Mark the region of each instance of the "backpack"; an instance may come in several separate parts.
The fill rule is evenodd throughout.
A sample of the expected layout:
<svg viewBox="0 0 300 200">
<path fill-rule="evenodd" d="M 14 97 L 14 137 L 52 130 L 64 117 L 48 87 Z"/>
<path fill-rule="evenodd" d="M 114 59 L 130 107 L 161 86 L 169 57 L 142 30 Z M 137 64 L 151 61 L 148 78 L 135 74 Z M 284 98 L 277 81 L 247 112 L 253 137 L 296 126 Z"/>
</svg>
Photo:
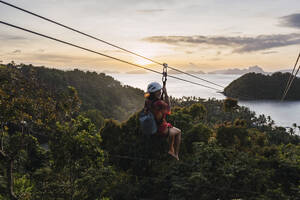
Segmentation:
<svg viewBox="0 0 300 200">
<path fill-rule="evenodd" d="M 149 107 L 147 107 L 146 106 L 147 110 L 143 109 L 139 114 L 139 117 L 140 125 L 142 133 L 148 136 L 154 135 L 157 131 L 158 128 L 157 125 L 155 118 L 152 112 L 151 112 Z M 151 102 L 151 106 L 150 107 L 152 107 L 152 105 L 154 102 L 155 101 Z"/>
</svg>

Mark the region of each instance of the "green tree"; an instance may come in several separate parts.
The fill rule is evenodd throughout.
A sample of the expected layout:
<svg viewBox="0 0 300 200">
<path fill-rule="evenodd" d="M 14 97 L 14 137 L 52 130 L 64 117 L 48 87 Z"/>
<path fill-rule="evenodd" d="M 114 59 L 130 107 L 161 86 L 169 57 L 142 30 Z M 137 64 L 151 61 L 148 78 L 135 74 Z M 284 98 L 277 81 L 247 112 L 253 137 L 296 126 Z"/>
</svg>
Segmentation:
<svg viewBox="0 0 300 200">
<path fill-rule="evenodd" d="M 30 70 L 28 72 L 30 76 L 26 77 L 18 70 L 12 66 L 0 70 L 0 79 L 1 83 L 0 94 L 1 92 L 0 101 L 1 142 L 0 151 L 0 158 L 4 165 L 5 169 L 7 195 L 12 199 L 17 199 L 14 189 L 14 173 L 15 165 L 19 165 L 29 172 L 33 171 L 40 166 L 38 161 L 41 155 L 41 151 L 36 138 L 41 131 L 45 137 L 51 132 L 51 129 L 57 120 L 62 120 L 67 119 L 75 113 L 79 105 L 78 98 L 76 98 L 76 92 L 72 89 L 70 89 L 70 94 L 63 93 L 60 98 L 60 101 L 55 101 L 53 97 L 48 91 L 47 89 L 39 85 L 35 78 L 36 77 L 34 71 Z"/>
<path fill-rule="evenodd" d="M 104 118 L 102 114 L 99 110 L 94 109 L 92 110 L 88 110 L 82 113 L 82 115 L 90 119 L 93 124 L 100 130 L 100 129 L 104 124 L 105 119 Z"/>
<path fill-rule="evenodd" d="M 92 124 L 90 120 L 80 115 L 68 122 L 63 123 L 57 122 L 57 126 L 50 140 L 50 144 L 49 144 L 52 161 L 51 167 L 48 171 L 49 175 L 55 176 L 56 180 L 50 180 L 52 183 L 52 189 L 57 188 L 55 194 L 49 193 L 49 185 L 45 185 L 44 188 L 40 188 L 35 197 L 39 199 L 43 196 L 48 196 L 48 199 L 56 198 L 67 199 L 93 199 L 100 198 L 105 185 L 105 179 L 111 176 L 111 169 L 104 167 L 104 154 L 101 148 L 101 137 L 94 124 Z M 40 172 L 38 175 L 41 181 L 47 180 L 49 176 L 42 177 Z"/>
</svg>

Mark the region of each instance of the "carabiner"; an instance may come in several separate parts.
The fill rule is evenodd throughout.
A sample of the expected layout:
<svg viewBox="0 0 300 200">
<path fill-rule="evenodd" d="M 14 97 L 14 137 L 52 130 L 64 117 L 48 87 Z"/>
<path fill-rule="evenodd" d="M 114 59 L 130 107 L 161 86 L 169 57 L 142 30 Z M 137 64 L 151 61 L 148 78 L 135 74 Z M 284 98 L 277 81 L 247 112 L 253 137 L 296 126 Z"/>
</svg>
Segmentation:
<svg viewBox="0 0 300 200">
<path fill-rule="evenodd" d="M 165 82 L 167 81 L 167 71 L 168 65 L 165 63 L 163 63 L 163 75 L 162 80 L 165 86 Z"/>
</svg>

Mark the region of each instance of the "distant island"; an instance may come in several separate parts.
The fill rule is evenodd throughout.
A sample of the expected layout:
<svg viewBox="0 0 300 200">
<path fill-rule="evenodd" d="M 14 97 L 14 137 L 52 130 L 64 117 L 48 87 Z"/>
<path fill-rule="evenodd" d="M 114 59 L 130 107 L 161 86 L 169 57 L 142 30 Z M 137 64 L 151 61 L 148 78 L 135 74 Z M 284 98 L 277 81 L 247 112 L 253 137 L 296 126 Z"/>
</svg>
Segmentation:
<svg viewBox="0 0 300 200">
<path fill-rule="evenodd" d="M 205 72 L 204 72 L 200 70 L 201 71 L 187 70 L 186 73 L 195 74 L 205 74 Z"/>
<path fill-rule="evenodd" d="M 239 75 L 253 72 L 256 73 L 260 73 L 264 74 L 268 73 L 264 71 L 261 67 L 257 66 L 251 66 L 245 69 L 241 69 L 235 68 L 232 69 L 218 70 L 210 72 L 207 73 L 209 74 L 239 74 Z"/>
<path fill-rule="evenodd" d="M 133 70 L 135 71 L 129 71 L 125 73 L 127 74 L 144 74 L 149 73 L 145 70 Z"/>
<path fill-rule="evenodd" d="M 234 75 L 242 75 L 248 73 L 253 73 L 251 72 L 265 74 L 270 74 L 273 72 L 265 72 L 263 68 L 256 65 L 254 66 L 250 66 L 243 69 L 239 68 L 230 68 L 226 69 L 218 70 L 207 72 L 201 71 L 203 70 L 191 69 L 188 70 L 178 69 L 186 73 L 192 74 L 196 74 L 200 75 L 205 74 L 215 74 Z M 131 70 L 133 71 L 128 71 L 124 73 L 126 74 L 146 74 L 149 72 L 145 70 Z M 169 69 L 168 72 L 168 74 L 176 75 L 177 74 L 181 74 L 183 73 L 173 69 Z M 121 73 L 117 71 L 115 71 L 106 70 L 102 72 L 108 74 L 117 73 Z M 289 72 L 292 70 L 284 69 L 286 70 L 282 70 L 278 71 L 284 73 Z"/>
<path fill-rule="evenodd" d="M 257 66 L 250 66 L 250 67 L 243 69 L 236 68 L 232 68 L 221 70 L 217 70 L 205 73 L 204 71 L 198 70 L 188 70 L 184 71 L 187 73 L 194 74 L 235 74 L 240 75 L 252 72 L 266 74 L 270 74 L 269 72 L 265 72 L 261 67 Z M 181 74 L 181 72 L 176 71 L 171 69 L 171 70 L 168 71 L 168 74 Z"/>
<path fill-rule="evenodd" d="M 285 73 L 277 72 L 270 75 L 266 75 L 259 73 L 248 73 L 235 80 L 228 85 L 224 90 L 224 95 L 228 97 L 238 98 L 244 100 L 280 100 L 282 97 L 288 80 L 290 76 L 290 73 Z M 300 78 L 296 78 L 293 83 L 285 99 L 288 100 L 300 100 Z"/>
<path fill-rule="evenodd" d="M 117 71 L 105 70 L 100 73 L 110 74 L 112 74 L 121 73 Z"/>
</svg>

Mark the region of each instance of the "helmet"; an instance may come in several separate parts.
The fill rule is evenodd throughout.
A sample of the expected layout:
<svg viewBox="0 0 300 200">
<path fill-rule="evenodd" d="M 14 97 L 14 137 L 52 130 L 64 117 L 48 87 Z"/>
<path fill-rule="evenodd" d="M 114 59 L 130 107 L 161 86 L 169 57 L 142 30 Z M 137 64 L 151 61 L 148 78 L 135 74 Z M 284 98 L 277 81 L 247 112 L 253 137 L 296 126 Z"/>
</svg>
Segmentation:
<svg viewBox="0 0 300 200">
<path fill-rule="evenodd" d="M 147 92 L 149 93 L 153 93 L 162 89 L 162 86 L 157 82 L 151 82 L 153 83 L 148 84 L 147 88 Z"/>
</svg>

